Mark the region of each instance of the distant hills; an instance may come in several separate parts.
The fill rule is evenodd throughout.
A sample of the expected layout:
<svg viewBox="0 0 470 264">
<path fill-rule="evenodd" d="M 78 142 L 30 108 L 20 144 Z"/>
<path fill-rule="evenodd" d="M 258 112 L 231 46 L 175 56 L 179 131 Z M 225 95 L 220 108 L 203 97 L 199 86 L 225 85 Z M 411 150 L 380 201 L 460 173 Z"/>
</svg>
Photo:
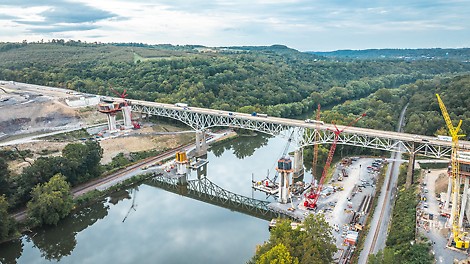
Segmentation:
<svg viewBox="0 0 470 264">
<path fill-rule="evenodd" d="M 306 53 L 327 57 L 339 59 L 386 59 L 397 60 L 395 59 L 404 60 L 442 60 L 440 59 L 465 61 L 470 62 L 470 48 L 451 49 L 434 48 L 430 49 L 377 49 L 355 50 L 340 50 L 328 52 L 318 52 L 310 51 Z"/>
</svg>

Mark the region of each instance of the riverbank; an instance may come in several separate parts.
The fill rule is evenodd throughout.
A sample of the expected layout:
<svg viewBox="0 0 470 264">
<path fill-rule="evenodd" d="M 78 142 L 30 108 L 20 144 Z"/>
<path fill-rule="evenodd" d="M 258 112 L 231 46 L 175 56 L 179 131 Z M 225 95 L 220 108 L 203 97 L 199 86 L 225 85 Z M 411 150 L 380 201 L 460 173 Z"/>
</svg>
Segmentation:
<svg viewBox="0 0 470 264">
<path fill-rule="evenodd" d="M 172 159 L 176 152 L 179 151 L 194 148 L 196 144 L 192 143 L 190 144 L 182 145 L 178 147 L 162 153 L 154 157 L 150 157 L 133 163 L 119 170 L 105 176 L 80 185 L 73 188 L 72 192 L 75 204 L 74 209 L 69 213 L 71 214 L 82 208 L 103 198 L 110 194 L 121 190 L 142 182 L 154 176 L 154 173 L 150 173 L 142 168 L 158 163 L 163 163 Z M 12 215 L 15 218 L 19 232 L 12 237 L 0 242 L 2 243 L 16 239 L 26 232 L 38 227 L 27 221 L 27 214 L 26 209 L 24 209 Z M 235 138 L 239 135 L 232 130 L 223 130 L 213 134 L 213 138 L 206 143 L 210 145 L 216 144 L 228 141 Z M 106 188 L 98 188 L 106 184 Z"/>
</svg>

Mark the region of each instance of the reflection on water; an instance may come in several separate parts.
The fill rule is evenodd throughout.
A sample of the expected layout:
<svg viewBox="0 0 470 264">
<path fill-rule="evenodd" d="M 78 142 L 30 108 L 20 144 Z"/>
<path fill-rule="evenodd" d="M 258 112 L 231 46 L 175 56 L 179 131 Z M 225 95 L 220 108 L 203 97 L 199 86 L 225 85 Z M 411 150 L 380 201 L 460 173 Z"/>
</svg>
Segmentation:
<svg viewBox="0 0 470 264">
<path fill-rule="evenodd" d="M 268 239 L 267 221 L 234 211 L 143 184 L 137 187 L 115 193 L 109 197 L 80 210 L 59 223 L 57 227 L 41 228 L 25 235 L 20 239 L 0 245 L 0 263 L 47 263 L 51 261 L 65 263 L 224 263 L 244 263 L 251 258 L 257 245 Z M 233 193 L 262 200 L 267 198 L 266 194 L 253 191 L 251 187 L 252 174 L 256 178 L 265 177 L 268 169 L 274 172 L 274 166 L 287 141 L 282 138 L 259 135 L 255 137 L 242 137 L 218 146 L 213 146 L 208 154 L 207 178 L 215 184 Z M 197 179 L 197 173 L 193 172 L 189 179 Z"/>
<path fill-rule="evenodd" d="M 220 157 L 226 150 L 232 150 L 235 155 L 238 159 L 243 159 L 246 157 L 252 156 L 256 150 L 262 147 L 267 145 L 270 136 L 265 134 L 260 134 L 256 136 L 241 136 L 235 139 L 220 145 L 211 147 L 211 151 L 216 157 Z"/>
</svg>

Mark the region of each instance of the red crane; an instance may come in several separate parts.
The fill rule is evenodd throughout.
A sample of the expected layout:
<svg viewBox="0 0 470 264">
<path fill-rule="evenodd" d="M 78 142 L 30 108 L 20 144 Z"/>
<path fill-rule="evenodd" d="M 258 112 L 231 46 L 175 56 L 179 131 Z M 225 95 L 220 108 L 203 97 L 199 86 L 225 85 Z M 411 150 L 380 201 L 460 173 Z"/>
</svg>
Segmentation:
<svg viewBox="0 0 470 264">
<path fill-rule="evenodd" d="M 335 130 L 327 129 L 334 132 L 334 139 L 329 151 L 326 163 L 322 173 L 322 175 L 318 185 L 316 187 L 312 187 L 310 193 L 305 195 L 305 199 L 304 206 L 309 209 L 313 209 L 316 208 L 317 202 L 320 196 L 325 178 L 328 170 L 331 164 L 332 159 L 336 148 L 337 143 L 339 139 L 339 135 L 347 128 L 354 124 L 366 115 L 364 112 L 363 114 L 351 122 L 345 127 L 342 129 L 340 131 L 334 123 Z"/>
<path fill-rule="evenodd" d="M 110 86 L 110 90 L 112 91 L 122 99 L 123 99 L 123 101 L 124 107 L 125 107 L 129 106 L 127 101 L 124 99 L 129 95 L 125 92 L 127 92 L 127 89 L 123 89 L 125 90 L 121 93 L 120 93 L 114 89 Z M 136 129 L 140 129 L 141 127 L 141 125 L 137 122 L 133 120 L 132 119 L 132 124 L 135 130 Z"/>
<path fill-rule="evenodd" d="M 127 92 L 127 89 L 123 89 L 125 90 L 121 93 L 118 92 L 110 86 L 111 87 L 109 87 L 111 91 L 112 91 L 121 98 L 123 99 L 125 107 L 126 106 L 128 106 L 127 101 L 124 99 L 129 95 L 125 92 Z"/>
<path fill-rule="evenodd" d="M 313 184 L 313 180 L 316 175 L 316 169 L 318 157 L 318 144 L 314 144 L 314 150 L 313 157 L 314 157 L 312 169 L 312 182 Z M 318 139 L 319 128 L 320 122 L 320 108 L 321 108 L 320 104 L 318 104 L 316 116 L 316 124 L 315 141 L 319 140 Z"/>
</svg>

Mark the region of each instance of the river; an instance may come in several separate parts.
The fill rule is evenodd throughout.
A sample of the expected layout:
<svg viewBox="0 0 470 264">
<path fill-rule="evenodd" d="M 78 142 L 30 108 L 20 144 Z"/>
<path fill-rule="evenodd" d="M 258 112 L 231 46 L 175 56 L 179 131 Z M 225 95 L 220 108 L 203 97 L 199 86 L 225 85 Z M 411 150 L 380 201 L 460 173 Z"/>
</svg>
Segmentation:
<svg viewBox="0 0 470 264">
<path fill-rule="evenodd" d="M 20 239 L 0 245 L 0 263 L 49 263 L 53 262 L 70 263 L 245 263 L 254 255 L 256 246 L 269 239 L 268 221 L 196 200 L 141 183 L 134 187 L 121 191 L 76 212 L 62 221 L 55 227 L 41 228 L 22 236 Z M 241 137 L 211 148 L 208 154 L 207 176 L 210 181 L 231 192 L 249 197 L 272 200 L 263 193 L 251 190 L 252 173 L 258 180 L 265 178 L 268 168 L 273 176 L 275 163 L 285 148 L 287 140 L 280 137 L 270 137 L 263 134 L 252 137 Z M 192 172 L 190 179 L 197 178 L 196 173 Z"/>
</svg>

